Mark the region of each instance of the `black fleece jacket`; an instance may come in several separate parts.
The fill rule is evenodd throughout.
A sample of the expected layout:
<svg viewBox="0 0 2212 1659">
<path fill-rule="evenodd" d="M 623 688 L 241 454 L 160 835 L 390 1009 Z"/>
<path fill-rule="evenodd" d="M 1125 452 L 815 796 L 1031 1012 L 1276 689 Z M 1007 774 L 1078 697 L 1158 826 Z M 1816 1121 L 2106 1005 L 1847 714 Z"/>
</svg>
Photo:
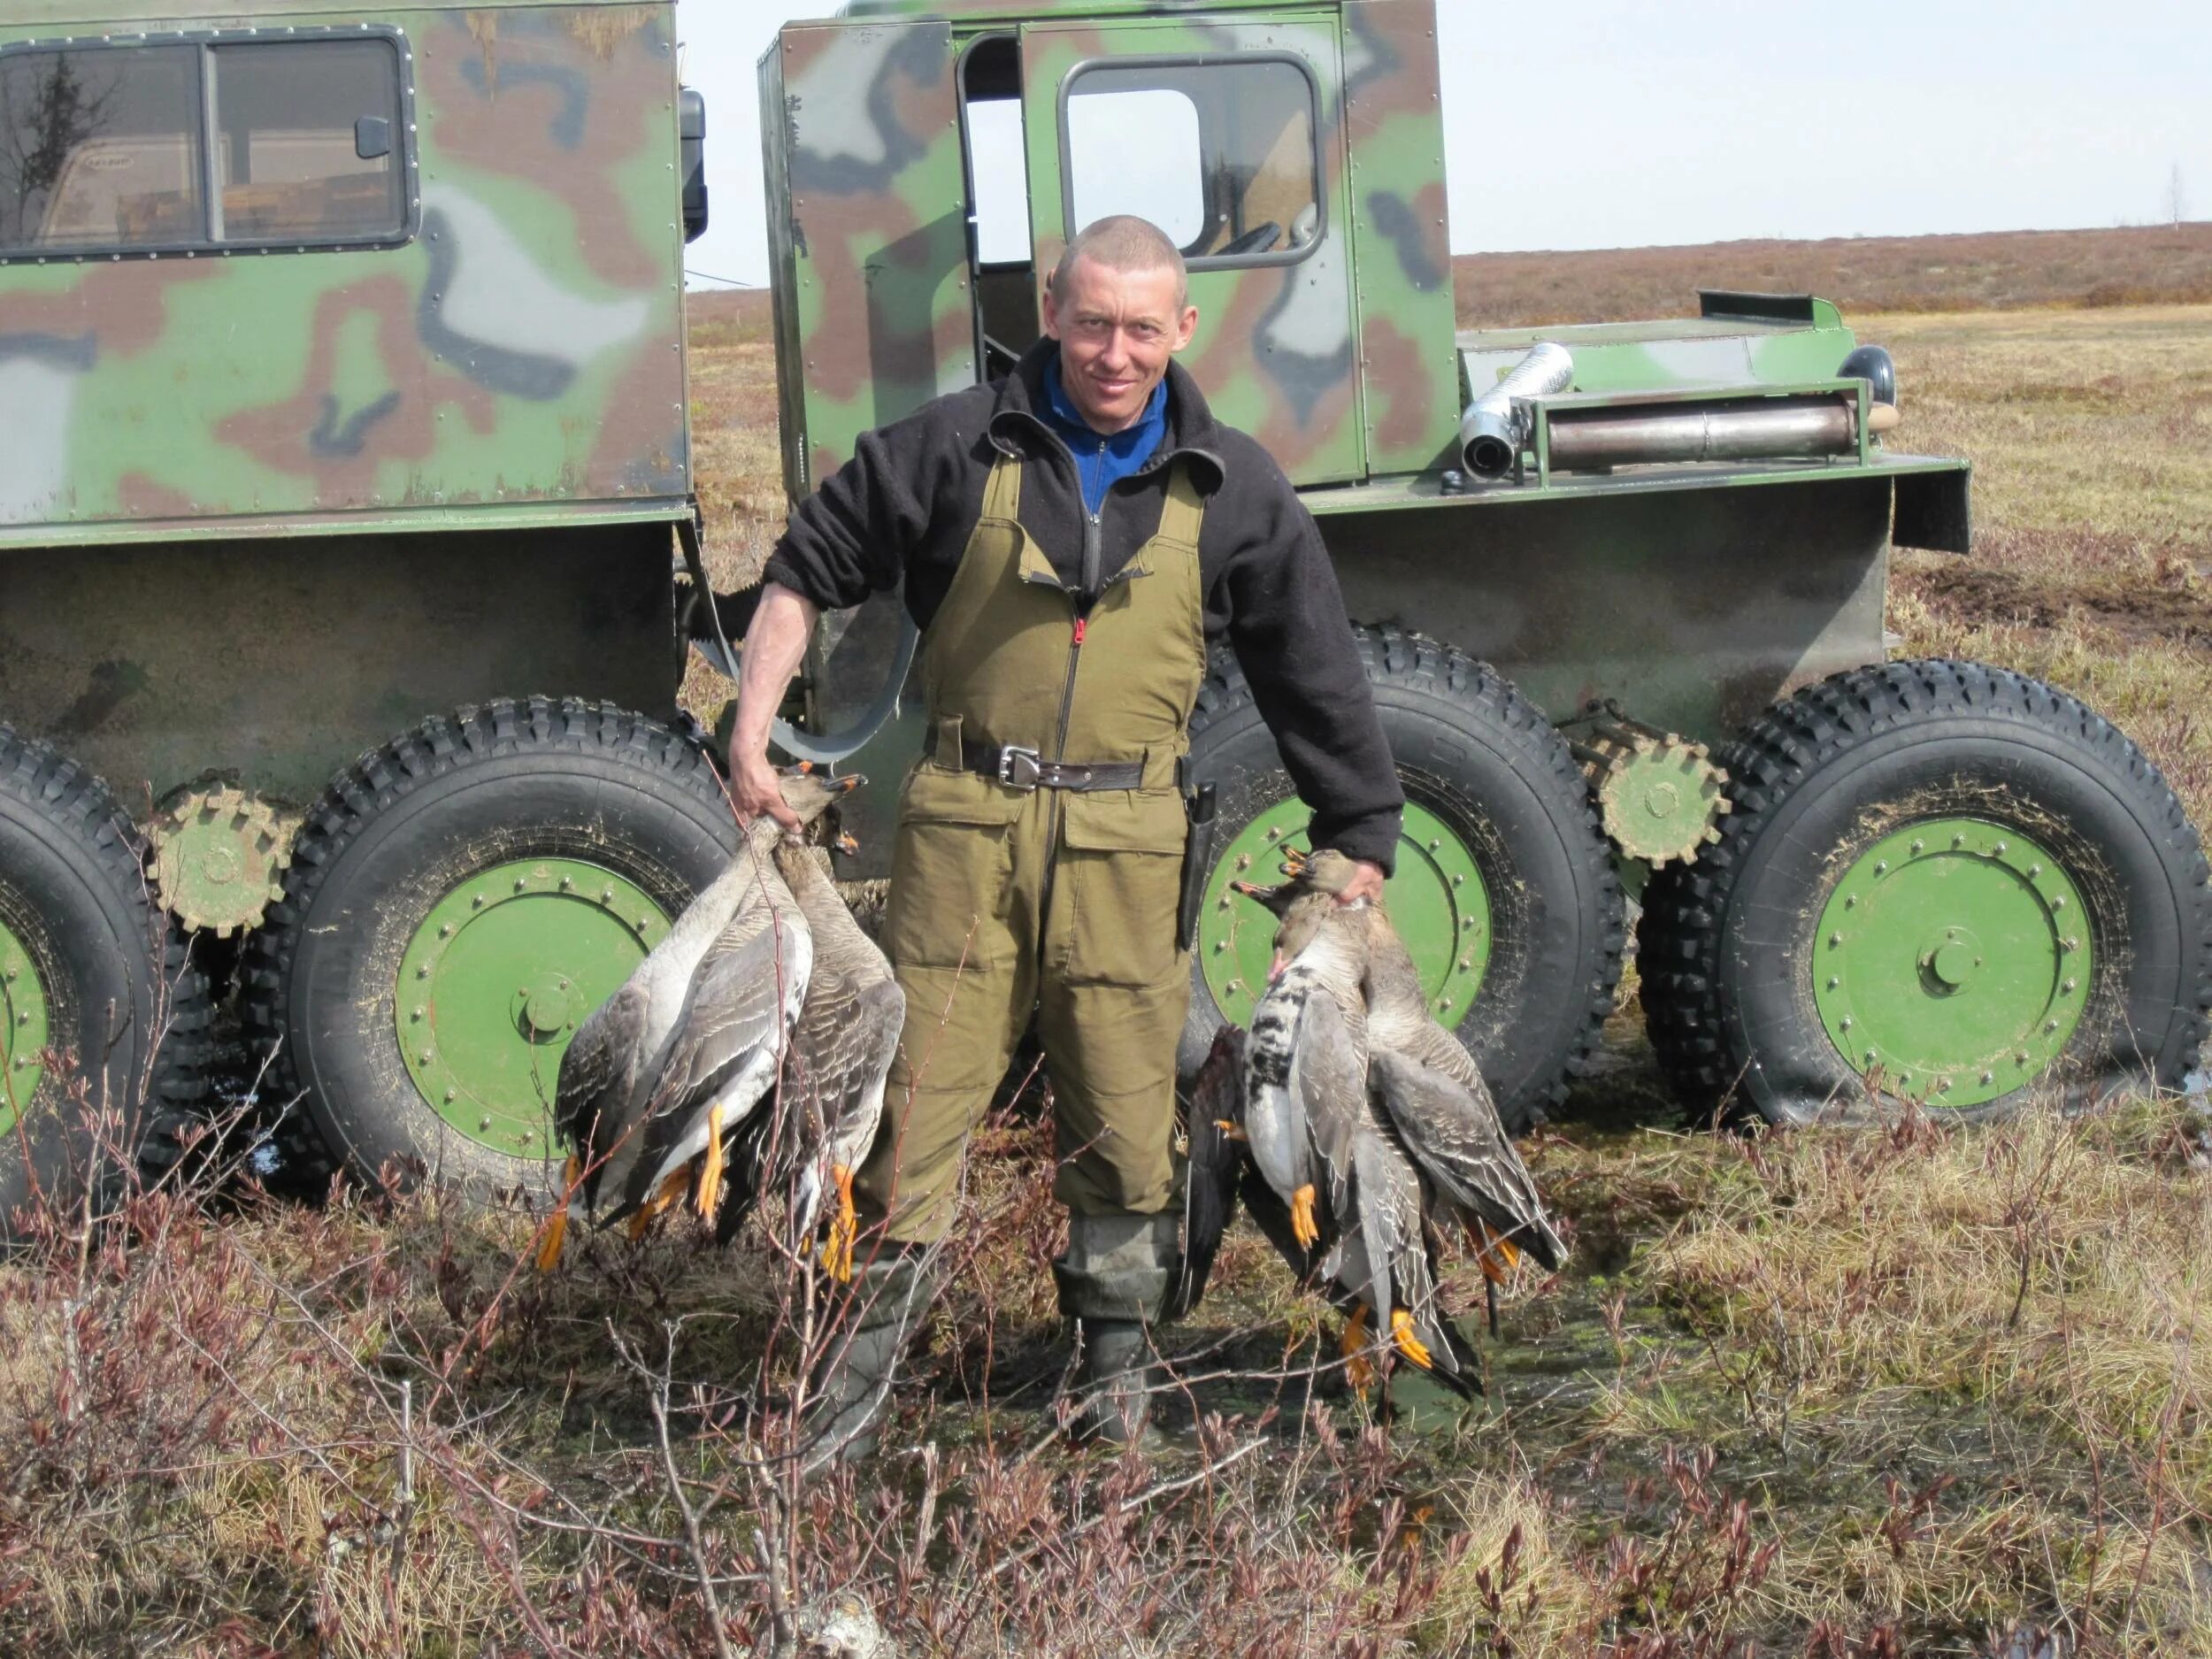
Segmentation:
<svg viewBox="0 0 2212 1659">
<path fill-rule="evenodd" d="M 1194 382 L 1178 365 L 1168 368 L 1167 435 L 1149 463 L 1110 488 L 1101 511 L 1097 572 L 1083 571 L 1086 515 L 1072 457 L 1035 411 L 1046 407 L 1042 373 L 1058 346 L 1048 339 L 1031 350 L 1004 380 L 950 394 L 859 440 L 854 457 L 798 507 L 763 574 L 826 610 L 849 607 L 902 581 L 913 620 L 926 631 L 949 588 L 980 510 L 988 470 L 1002 451 L 1024 459 L 1019 518 L 1071 589 L 1096 592 L 1158 528 L 1171 459 L 1184 457 L 1206 502 L 1199 551 L 1206 638 L 1231 645 L 1300 795 L 1312 810 L 1314 842 L 1392 868 L 1403 798 L 1358 657 L 1338 585 L 1316 524 L 1271 456 L 1247 434 L 1216 422 Z"/>
</svg>

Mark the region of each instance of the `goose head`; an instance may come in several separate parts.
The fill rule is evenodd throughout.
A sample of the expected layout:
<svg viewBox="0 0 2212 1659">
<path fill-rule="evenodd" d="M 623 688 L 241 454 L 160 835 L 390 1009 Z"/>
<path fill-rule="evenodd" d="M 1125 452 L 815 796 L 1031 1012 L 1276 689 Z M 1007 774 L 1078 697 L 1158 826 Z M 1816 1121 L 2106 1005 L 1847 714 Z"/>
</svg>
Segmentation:
<svg viewBox="0 0 2212 1659">
<path fill-rule="evenodd" d="M 1271 983 L 1286 966 L 1320 938 L 1324 931 L 1363 932 L 1364 918 L 1360 918 L 1357 930 L 1347 925 L 1354 913 L 1368 908 L 1363 899 L 1346 906 L 1339 897 L 1359 873 L 1355 861 L 1331 848 L 1307 854 L 1288 849 L 1280 869 L 1287 879 L 1272 887 L 1241 881 L 1232 884 L 1235 890 L 1265 906 L 1279 918 L 1269 977 Z"/>
<path fill-rule="evenodd" d="M 833 778 L 813 762 L 808 761 L 778 770 L 779 787 L 784 801 L 799 819 L 802 830 L 810 828 L 834 802 L 866 782 L 864 776 L 853 772 Z M 787 833 L 782 826 L 764 812 L 755 818 L 746 833 L 764 849 L 772 849 L 774 842 Z"/>
</svg>

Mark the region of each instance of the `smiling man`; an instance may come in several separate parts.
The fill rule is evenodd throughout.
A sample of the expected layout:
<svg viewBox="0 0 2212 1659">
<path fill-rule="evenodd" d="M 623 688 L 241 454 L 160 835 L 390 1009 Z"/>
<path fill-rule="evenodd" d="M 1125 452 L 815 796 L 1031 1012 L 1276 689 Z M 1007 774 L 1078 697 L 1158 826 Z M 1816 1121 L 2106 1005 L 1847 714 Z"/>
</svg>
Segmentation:
<svg viewBox="0 0 2212 1659">
<path fill-rule="evenodd" d="M 855 457 L 798 508 L 772 558 L 746 643 L 730 772 L 740 811 L 787 815 L 765 753 L 770 727 L 821 609 L 850 606 L 899 582 L 919 628 L 929 745 L 905 783 L 884 942 L 907 999 L 907 1033 L 889 1087 L 886 1128 L 855 1185 L 863 1223 L 879 1242 L 856 1285 L 855 1328 L 820 1379 L 823 1449 L 842 1456 L 870 1448 L 900 1347 L 931 1294 L 927 1250 L 950 1226 L 965 1143 L 1033 1018 L 1053 1086 L 1059 1163 L 1054 1193 L 1071 1210 L 1069 1246 L 1055 1271 L 1080 1347 L 1081 1430 L 1118 1441 L 1141 1432 L 1153 1381 L 1148 1327 L 1176 1266 L 1173 1062 L 1189 996 L 1189 961 L 1175 938 L 1186 825 L 1180 764 L 1211 643 L 1233 647 L 1312 819 L 1312 840 L 1361 864 L 1346 901 L 1379 892 L 1396 842 L 1402 798 L 1318 529 L 1270 456 L 1248 436 L 1216 422 L 1193 380 L 1171 361 L 1198 328 L 1180 253 L 1149 222 L 1125 216 L 1096 222 L 1076 238 L 1053 273 L 1042 312 L 1046 335 L 1003 381 L 949 395 L 859 442 Z"/>
</svg>

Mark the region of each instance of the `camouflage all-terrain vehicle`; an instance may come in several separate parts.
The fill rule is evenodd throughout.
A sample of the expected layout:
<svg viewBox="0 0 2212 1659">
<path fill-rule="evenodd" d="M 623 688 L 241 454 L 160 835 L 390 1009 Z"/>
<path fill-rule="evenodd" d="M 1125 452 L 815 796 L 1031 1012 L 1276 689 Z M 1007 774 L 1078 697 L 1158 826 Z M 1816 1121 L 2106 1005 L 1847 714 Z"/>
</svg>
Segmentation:
<svg viewBox="0 0 2212 1659">
<path fill-rule="evenodd" d="M 873 4 L 784 29 L 760 69 L 786 483 L 802 495 L 872 427 L 1003 367 L 1038 335 L 1040 280 L 1080 223 L 1140 211 L 1182 242 L 1204 321 L 1187 362 L 1221 414 L 1271 449 L 1323 525 L 1411 803 L 1391 904 L 1437 999 L 1519 1122 L 1555 1100 L 1588 1059 L 1622 971 L 1627 892 L 1642 892 L 1640 983 L 1655 1046 L 1689 1107 L 1792 1120 L 1903 1094 L 1962 1115 L 2006 1110 L 2032 1089 L 2175 1082 L 2200 1047 L 2212 996 L 2212 899 L 2196 835 L 2156 771 L 2111 726 L 2047 687 L 1969 663 L 1886 663 L 1882 606 L 1890 545 L 1966 549 L 1966 468 L 1893 451 L 1894 371 L 1815 298 L 1709 293 L 1687 321 L 1456 332 L 1432 0 Z M 210 995 L 180 948 L 193 934 L 271 1060 L 264 1097 L 301 1101 L 332 1151 L 364 1174 L 396 1160 L 488 1189 L 548 1180 L 547 1106 L 565 1041 L 736 843 L 710 754 L 674 700 L 700 585 L 684 376 L 681 248 L 702 218 L 700 106 L 680 90 L 668 4 L 364 6 L 335 0 L 231 0 L 219 27 L 165 20 L 165 0 L 20 0 L 0 29 L 0 1064 L 16 1153 L 0 1198 L 62 1165 L 65 1081 L 189 1106 Z M 1218 789 L 1219 837 L 1196 948 L 1194 1029 L 1248 1010 L 1265 960 L 1264 918 L 1226 887 L 1298 841 L 1303 817 L 1234 665 L 1220 663 L 1194 723 L 1196 772 Z M 778 737 L 793 752 L 893 777 L 918 747 L 904 612 L 894 595 L 826 624 Z M 894 789 L 862 795 L 864 860 L 887 857 Z"/>
</svg>

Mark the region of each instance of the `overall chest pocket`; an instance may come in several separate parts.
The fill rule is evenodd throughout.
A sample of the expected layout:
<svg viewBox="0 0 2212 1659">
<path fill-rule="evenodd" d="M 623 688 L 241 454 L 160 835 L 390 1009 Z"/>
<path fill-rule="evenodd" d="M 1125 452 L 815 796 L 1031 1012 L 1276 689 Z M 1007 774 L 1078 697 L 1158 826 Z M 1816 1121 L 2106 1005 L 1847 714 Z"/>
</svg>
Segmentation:
<svg viewBox="0 0 2212 1659">
<path fill-rule="evenodd" d="M 1154 987 L 1186 972 L 1174 938 L 1187 822 L 1181 796 L 1169 791 L 1115 791 L 1067 797 L 1059 866 L 1070 911 L 1066 978 L 1070 983 Z"/>
<path fill-rule="evenodd" d="M 1012 836 L 1016 821 L 1034 798 L 1006 788 L 983 774 L 945 771 L 925 761 L 910 773 L 902 793 L 883 945 L 895 965 L 980 970 L 1004 965 L 1014 958 L 1014 944 L 1008 924 L 1012 895 Z"/>
</svg>

